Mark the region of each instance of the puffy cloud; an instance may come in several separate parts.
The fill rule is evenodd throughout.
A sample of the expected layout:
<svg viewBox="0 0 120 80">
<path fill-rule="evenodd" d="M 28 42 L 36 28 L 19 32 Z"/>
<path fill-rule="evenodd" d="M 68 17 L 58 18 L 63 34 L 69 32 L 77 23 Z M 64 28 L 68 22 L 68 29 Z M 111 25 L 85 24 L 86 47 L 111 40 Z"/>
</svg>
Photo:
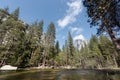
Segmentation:
<svg viewBox="0 0 120 80">
<path fill-rule="evenodd" d="M 70 27 L 70 30 L 72 33 L 79 34 L 83 31 L 83 29 L 79 27 L 80 28 L 76 27 Z"/>
<path fill-rule="evenodd" d="M 69 7 L 67 11 L 66 10 L 66 14 L 63 19 L 59 19 L 58 22 L 58 26 L 62 27 L 63 28 L 69 24 L 75 22 L 76 20 L 77 14 L 78 16 L 81 11 L 82 13 L 82 1 L 80 0 L 74 0 L 71 2 L 67 2 L 68 7 Z"/>
<path fill-rule="evenodd" d="M 75 36 L 73 39 L 74 41 L 79 40 L 85 41 L 85 40 L 84 36 L 80 34 L 80 35 Z"/>
</svg>

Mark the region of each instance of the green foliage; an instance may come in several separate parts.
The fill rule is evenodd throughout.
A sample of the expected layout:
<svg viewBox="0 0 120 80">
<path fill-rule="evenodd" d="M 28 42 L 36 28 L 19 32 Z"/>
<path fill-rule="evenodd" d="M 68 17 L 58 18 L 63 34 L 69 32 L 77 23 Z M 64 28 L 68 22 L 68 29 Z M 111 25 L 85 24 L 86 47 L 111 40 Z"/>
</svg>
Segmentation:
<svg viewBox="0 0 120 80">
<path fill-rule="evenodd" d="M 41 37 L 43 32 L 41 31 L 43 31 L 42 26 L 43 28 L 43 21 L 40 21 L 38 24 L 37 22 L 33 24 L 29 27 L 28 32 L 26 35 L 27 40 L 26 44 L 27 42 L 27 49 L 29 52 L 28 56 L 29 54 L 30 56 L 30 57 L 28 61 L 30 66 L 36 66 L 40 63 L 40 59 L 42 58 L 40 58 L 42 54 L 43 49 L 42 51 L 43 48 L 41 47 L 43 47 L 41 43 Z"/>
<path fill-rule="evenodd" d="M 119 36 L 120 38 L 119 34 L 120 30 L 120 19 L 119 15 L 120 17 L 119 10 L 120 12 L 120 7 L 118 6 L 120 6 L 119 2 L 120 4 L 119 0 L 98 0 L 100 1 L 96 0 L 84 0 L 83 2 L 85 7 L 87 8 L 87 13 L 89 18 L 88 22 L 90 22 L 90 25 L 93 26 L 99 26 L 98 29 L 97 35 L 98 33 L 99 35 L 104 32 L 107 32 L 109 35 L 118 53 L 119 55 L 120 53 L 120 41 Z M 120 67 L 120 55 L 118 56 L 118 60 L 117 62 Z"/>
<path fill-rule="evenodd" d="M 120 18 L 116 17 L 120 15 L 118 12 L 119 12 L 119 5 L 120 5 L 118 0 L 98 0 L 100 1 L 94 0 L 85 0 L 83 1 L 85 6 L 87 9 L 88 17 L 91 19 L 89 19 L 91 26 L 101 25 L 99 27 L 99 29 L 98 34 L 99 32 L 100 30 L 100 32 L 105 31 L 106 26 L 111 25 L 109 27 L 115 28 L 118 27 L 120 28 L 120 24 L 119 19 Z"/>
<path fill-rule="evenodd" d="M 46 33 L 43 32 L 43 27 L 44 23 L 43 21 L 35 22 L 32 24 L 31 25 L 27 24 L 27 28 L 26 25 L 20 20 L 18 20 L 19 12 L 19 8 L 15 10 L 12 14 L 9 13 L 7 8 L 4 10 L 0 10 L 0 55 L 0 66 L 7 64 L 14 65 L 22 68 L 27 67 L 42 65 L 45 66 L 70 66 L 84 68 L 90 68 L 109 67 L 115 65 L 117 66 L 116 61 L 116 57 L 118 56 L 111 41 L 108 37 L 101 35 L 99 38 L 94 35 L 91 37 L 89 42 L 83 41 L 82 45 L 78 45 L 82 47 L 81 48 L 79 51 L 79 49 L 74 47 L 73 40 L 72 36 L 70 32 L 68 32 L 68 37 L 63 46 L 62 50 L 60 50 L 59 40 L 55 42 L 56 35 L 55 26 L 53 22 L 51 22 L 48 26 Z"/>
<path fill-rule="evenodd" d="M 60 47 L 59 49 L 60 45 L 59 47 L 59 41 L 56 41 L 55 47 L 56 53 L 57 55 L 60 51 Z"/>
<path fill-rule="evenodd" d="M 89 45 L 90 49 L 90 53 L 94 56 L 100 56 L 101 55 L 98 45 L 98 40 L 96 36 L 95 35 L 91 37 Z"/>
<path fill-rule="evenodd" d="M 68 56 L 71 57 L 73 56 L 74 50 L 73 40 L 70 32 L 68 34 Z"/>
<path fill-rule="evenodd" d="M 23 41 L 24 43 L 25 33 L 25 26 L 19 22 L 15 20 L 14 19 L 9 17 L 8 19 L 1 24 L 1 30 L 3 31 L 4 35 L 2 38 L 2 42 L 0 43 L 3 45 L 1 45 L 4 50 L 5 48 L 5 51 L 2 51 L 1 54 L 4 53 L 3 56 L 3 57 L 6 56 L 6 59 L 4 63 L 9 63 L 9 64 L 13 63 L 14 66 L 15 64 L 15 62 L 19 56 L 18 56 L 20 53 L 19 52 L 24 49 L 24 45 Z M 17 54 L 16 53 L 17 51 Z"/>
<path fill-rule="evenodd" d="M 4 8 L 5 12 L 9 12 L 9 7 L 8 6 Z"/>
<path fill-rule="evenodd" d="M 119 9 L 119 7 L 120 5 L 118 0 L 98 0 L 100 1 L 94 0 L 85 0 L 83 1 L 86 8 L 87 8 L 88 18 L 89 16 L 89 21 L 91 26 L 97 26 L 95 25 L 99 26 L 98 29 L 98 34 L 102 34 L 100 33 L 105 32 L 107 31 L 111 38 L 114 44 L 116 42 L 112 39 L 117 37 L 114 37 L 118 35 L 113 33 L 115 32 L 119 32 L 120 28 L 120 18 L 118 16 L 120 15 L 119 12 L 120 7 Z"/>
<path fill-rule="evenodd" d="M 13 11 L 11 15 L 16 19 L 20 18 L 19 17 L 19 7 L 17 8 Z"/>
<path fill-rule="evenodd" d="M 101 35 L 99 39 L 100 41 L 99 46 L 102 56 L 103 56 L 104 64 L 107 65 L 110 63 L 116 63 L 113 61 L 114 56 L 115 57 L 117 57 L 117 54 L 115 49 L 110 39 L 105 36 Z M 115 64 L 115 65 L 116 65 L 117 64 Z"/>
<path fill-rule="evenodd" d="M 74 59 L 75 49 L 73 44 L 73 40 L 70 32 L 68 32 L 68 38 L 65 42 L 65 46 L 64 44 L 63 49 L 60 56 L 63 55 L 64 55 L 64 63 L 63 64 L 67 66 L 70 65 L 72 66 L 74 62 L 72 61 L 74 60 L 73 57 Z M 63 58 L 62 57 L 62 59 L 63 59 Z"/>
<path fill-rule="evenodd" d="M 3 19 L 6 18 L 2 23 L 1 25 L 0 23 L 0 34 L 1 32 L 0 38 L 1 36 L 0 43 L 1 45 L 0 46 L 1 50 L 0 48 L 0 63 L 1 63 L 0 65 L 8 64 L 13 65 L 17 65 L 19 67 L 33 66 L 38 65 L 38 62 L 39 64 L 41 58 L 40 58 L 42 53 L 42 49 L 43 49 L 41 45 L 41 38 L 43 31 L 42 33 L 43 29 L 43 21 L 40 21 L 39 23 L 32 25 L 27 28 L 26 27 L 26 26 L 22 21 L 18 20 L 15 19 L 18 18 L 19 12 L 19 8 L 17 9 L 11 14 L 10 14 L 6 12 L 6 13 L 2 11 L 0 11 L 1 15 Z M 14 17 L 13 15 L 14 13 Z"/>
<path fill-rule="evenodd" d="M 51 22 L 48 27 L 46 35 L 48 42 L 49 46 L 54 46 L 55 40 L 55 33 L 56 35 L 54 23 Z"/>
</svg>

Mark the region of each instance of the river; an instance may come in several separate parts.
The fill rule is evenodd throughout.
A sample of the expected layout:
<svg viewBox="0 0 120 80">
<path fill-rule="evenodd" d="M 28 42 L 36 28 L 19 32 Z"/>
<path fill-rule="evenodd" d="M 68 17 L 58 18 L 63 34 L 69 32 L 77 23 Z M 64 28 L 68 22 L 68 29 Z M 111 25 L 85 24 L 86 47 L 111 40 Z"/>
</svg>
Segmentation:
<svg viewBox="0 0 120 80">
<path fill-rule="evenodd" d="M 0 80 L 120 80 L 120 71 L 115 71 L 111 70 L 113 71 L 109 70 L 111 71 L 107 70 L 87 70 L 77 69 L 73 69 L 65 70 L 67 69 L 61 70 L 54 70 L 56 69 L 52 70 L 53 69 L 49 70 L 26 70 L 10 71 L 0 71 Z"/>
</svg>

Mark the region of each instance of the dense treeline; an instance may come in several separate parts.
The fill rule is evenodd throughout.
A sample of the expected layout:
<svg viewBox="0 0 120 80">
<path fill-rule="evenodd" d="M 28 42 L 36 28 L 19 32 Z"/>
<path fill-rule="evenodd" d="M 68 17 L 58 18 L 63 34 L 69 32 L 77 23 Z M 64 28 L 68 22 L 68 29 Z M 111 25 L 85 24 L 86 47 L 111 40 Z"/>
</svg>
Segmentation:
<svg viewBox="0 0 120 80">
<path fill-rule="evenodd" d="M 66 40 L 65 45 L 64 45 L 62 50 L 59 54 L 57 58 L 56 58 L 59 63 L 58 65 L 63 66 L 61 65 L 67 66 L 68 66 L 68 65 L 72 67 L 85 68 L 105 68 L 112 67 L 110 68 L 116 67 L 118 66 L 116 62 L 116 60 L 117 56 L 118 56 L 116 51 L 111 41 L 107 36 L 101 35 L 99 38 L 94 35 L 93 34 L 88 42 L 82 41 L 81 40 L 81 44 L 82 44 L 80 49 L 73 46 L 73 44 L 71 36 L 68 33 L 69 38 L 68 36 L 68 40 Z"/>
<path fill-rule="evenodd" d="M 7 8 L 3 9 L 0 9 L 0 66 L 8 64 L 10 65 L 14 65 L 19 67 L 23 67 L 42 66 L 52 66 L 56 67 L 63 66 L 68 66 L 82 68 L 93 68 L 112 67 L 117 67 L 116 60 L 117 56 L 118 56 L 114 47 L 112 44 L 111 40 L 107 37 L 103 35 L 99 36 L 101 37 L 97 37 L 94 35 L 92 36 L 88 42 L 84 41 L 81 41 L 81 45 L 77 44 L 82 47 L 79 48 L 74 46 L 72 36 L 70 32 L 68 32 L 68 37 L 66 41 L 65 40 L 65 45 L 63 45 L 63 47 L 60 51 L 59 45 L 59 41 L 55 41 L 56 35 L 55 26 L 53 22 L 52 22 L 49 24 L 46 32 L 43 32 L 43 29 L 44 23 L 42 20 L 38 22 L 34 22 L 33 24 L 27 24 L 20 20 L 19 19 L 19 8 L 18 8 L 14 11 L 11 13 L 8 12 L 9 9 Z"/>
<path fill-rule="evenodd" d="M 46 33 L 43 32 L 43 26 L 44 22 L 43 21 L 37 22 L 32 23 L 34 24 L 27 24 L 19 19 L 19 8 L 18 8 L 14 11 L 11 13 L 8 12 L 8 8 L 5 8 L 0 10 L 0 45 L 0 66 L 1 66 L 6 64 L 15 65 L 19 67 L 35 66 L 48 64 L 48 65 L 53 64 L 54 57 L 58 54 L 59 50 L 59 41 L 55 42 L 55 27 L 54 23 L 51 22 L 48 26 Z M 56 42 L 56 47 L 55 45 Z M 40 63 L 42 64 L 39 64 Z"/>
<path fill-rule="evenodd" d="M 89 22 L 91 26 L 94 26 L 98 28 L 98 30 L 97 34 L 99 34 L 99 35 L 104 32 L 107 32 L 109 35 L 114 45 L 119 56 L 117 58 L 117 63 L 120 68 L 120 0 L 98 0 L 100 1 L 96 0 L 83 0 L 84 6 L 86 7 L 88 16 L 89 18 L 88 22 Z"/>
</svg>

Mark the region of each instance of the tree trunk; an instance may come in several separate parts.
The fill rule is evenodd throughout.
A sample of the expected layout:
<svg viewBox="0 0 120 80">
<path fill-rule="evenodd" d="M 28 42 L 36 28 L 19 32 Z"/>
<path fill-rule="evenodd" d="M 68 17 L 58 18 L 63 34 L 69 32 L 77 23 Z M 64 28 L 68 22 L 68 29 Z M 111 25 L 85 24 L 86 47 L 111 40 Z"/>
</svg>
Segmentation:
<svg viewBox="0 0 120 80">
<path fill-rule="evenodd" d="M 5 55 L 1 61 L 0 66 L 0 67 L 4 65 L 5 65 L 6 55 Z"/>
<path fill-rule="evenodd" d="M 115 35 L 112 30 L 111 27 L 107 26 L 106 27 L 106 28 L 110 37 L 111 37 L 111 39 L 118 53 L 118 56 L 116 60 L 117 60 L 118 67 L 120 67 L 120 45 L 119 41 L 115 36 Z"/>
<path fill-rule="evenodd" d="M 43 66 L 45 66 L 46 62 L 46 50 L 44 50 L 43 57 L 42 67 Z"/>
<path fill-rule="evenodd" d="M 85 66 L 85 60 L 83 59 L 82 58 L 81 63 L 82 69 L 85 69 L 86 64 Z"/>
<path fill-rule="evenodd" d="M 113 65 L 115 65 L 115 67 L 118 67 L 118 65 L 116 61 L 117 61 L 114 53 L 112 56 L 113 60 L 112 58 L 113 62 Z"/>
<path fill-rule="evenodd" d="M 119 41 L 115 36 L 115 35 L 110 27 L 108 28 L 107 29 L 113 43 L 114 44 L 116 49 L 119 54 L 120 54 L 120 44 L 117 42 Z"/>
<path fill-rule="evenodd" d="M 4 63 L 4 59 L 3 59 L 0 64 L 0 67 L 2 67 Z"/>
</svg>

